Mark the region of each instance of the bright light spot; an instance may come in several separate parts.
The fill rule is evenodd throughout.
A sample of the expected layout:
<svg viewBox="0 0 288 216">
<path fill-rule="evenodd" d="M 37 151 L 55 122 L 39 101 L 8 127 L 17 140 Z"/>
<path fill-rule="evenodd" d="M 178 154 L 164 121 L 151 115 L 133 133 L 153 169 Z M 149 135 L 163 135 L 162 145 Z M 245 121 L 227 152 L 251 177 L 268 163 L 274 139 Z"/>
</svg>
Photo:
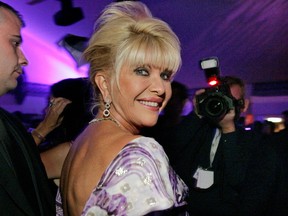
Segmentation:
<svg viewBox="0 0 288 216">
<path fill-rule="evenodd" d="M 219 83 L 217 77 L 210 77 L 208 81 L 208 83 L 210 86 L 214 86 L 218 84 Z"/>
<path fill-rule="evenodd" d="M 279 123 L 283 121 L 284 120 L 280 117 L 269 117 L 265 118 L 265 120 L 275 123 Z"/>
</svg>

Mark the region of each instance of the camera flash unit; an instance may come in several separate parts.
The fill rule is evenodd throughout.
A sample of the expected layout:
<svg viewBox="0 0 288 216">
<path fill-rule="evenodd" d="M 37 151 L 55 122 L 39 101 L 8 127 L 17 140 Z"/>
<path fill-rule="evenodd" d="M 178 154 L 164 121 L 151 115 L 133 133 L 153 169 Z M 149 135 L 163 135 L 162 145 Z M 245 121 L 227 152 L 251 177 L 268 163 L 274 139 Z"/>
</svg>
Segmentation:
<svg viewBox="0 0 288 216">
<path fill-rule="evenodd" d="M 206 70 L 204 69 L 217 68 L 218 66 L 218 59 L 216 57 L 212 57 L 214 58 L 204 59 L 200 61 L 201 69 Z"/>
<path fill-rule="evenodd" d="M 205 73 L 206 80 L 209 86 L 214 86 L 218 85 L 220 80 L 219 75 L 220 75 L 219 62 L 217 57 L 209 57 L 211 58 L 207 58 L 200 60 L 200 66 L 201 68 Z"/>
</svg>

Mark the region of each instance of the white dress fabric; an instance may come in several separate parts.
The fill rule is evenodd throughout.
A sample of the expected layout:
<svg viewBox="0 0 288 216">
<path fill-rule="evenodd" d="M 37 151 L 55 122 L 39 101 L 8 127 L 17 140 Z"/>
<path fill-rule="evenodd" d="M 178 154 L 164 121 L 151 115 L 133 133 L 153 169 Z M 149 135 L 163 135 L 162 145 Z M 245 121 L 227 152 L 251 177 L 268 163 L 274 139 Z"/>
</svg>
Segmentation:
<svg viewBox="0 0 288 216">
<path fill-rule="evenodd" d="M 85 206 L 81 215 L 86 216 L 102 216 L 106 215 L 129 216 L 138 216 L 150 213 L 186 205 L 185 199 L 188 193 L 188 188 L 169 165 L 168 159 L 162 147 L 157 141 L 152 138 L 144 137 L 140 137 L 133 140 L 122 149 L 117 156 L 111 163 L 106 170 L 98 184 L 94 189 L 89 198 Z M 56 204 L 57 216 L 63 216 L 63 210 L 61 204 L 61 197 L 58 190 Z"/>
</svg>

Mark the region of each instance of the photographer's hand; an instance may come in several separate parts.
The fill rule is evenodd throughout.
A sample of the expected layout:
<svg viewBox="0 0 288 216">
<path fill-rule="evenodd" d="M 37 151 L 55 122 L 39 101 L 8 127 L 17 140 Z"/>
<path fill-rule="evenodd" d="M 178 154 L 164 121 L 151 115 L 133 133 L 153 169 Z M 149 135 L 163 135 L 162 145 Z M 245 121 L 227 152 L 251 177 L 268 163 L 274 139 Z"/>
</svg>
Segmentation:
<svg viewBox="0 0 288 216">
<path fill-rule="evenodd" d="M 219 123 L 219 125 L 221 128 L 223 134 L 228 133 L 234 132 L 235 130 L 236 129 L 234 120 L 235 116 L 235 109 L 231 109 Z"/>
<path fill-rule="evenodd" d="M 204 117 L 200 115 L 199 114 L 197 110 L 197 105 L 196 96 L 201 94 L 205 92 L 205 89 L 200 89 L 196 91 L 194 96 L 193 99 L 193 109 L 196 115 L 200 118 Z"/>
</svg>

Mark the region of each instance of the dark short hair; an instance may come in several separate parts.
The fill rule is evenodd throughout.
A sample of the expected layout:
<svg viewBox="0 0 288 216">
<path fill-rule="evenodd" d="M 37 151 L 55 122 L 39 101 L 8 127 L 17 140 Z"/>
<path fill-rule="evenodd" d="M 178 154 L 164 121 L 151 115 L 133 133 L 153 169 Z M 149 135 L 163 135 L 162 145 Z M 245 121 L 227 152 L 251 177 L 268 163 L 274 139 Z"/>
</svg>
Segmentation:
<svg viewBox="0 0 288 216">
<path fill-rule="evenodd" d="M 246 91 L 245 90 L 245 82 L 241 79 L 237 77 L 233 76 L 225 76 L 222 78 L 222 82 L 226 83 L 230 88 L 232 86 L 235 85 L 241 86 L 240 87 L 242 91 L 242 98 L 246 97 L 245 96 Z"/>
<path fill-rule="evenodd" d="M 25 27 L 25 23 L 23 19 L 21 14 L 15 9 L 11 6 L 6 3 L 5 3 L 1 1 L 0 2 L 0 8 L 3 8 L 8 10 L 15 14 L 17 16 L 21 23 L 22 27 Z"/>
<path fill-rule="evenodd" d="M 287 116 L 288 116 L 288 110 L 286 110 L 282 112 L 282 115 Z"/>
<path fill-rule="evenodd" d="M 177 93 L 177 97 L 182 101 L 186 101 L 184 100 L 188 99 L 189 95 L 188 88 L 183 84 L 179 82 L 175 81 L 174 80 L 171 84 L 172 92 L 172 94 L 174 97 L 173 93 L 174 91 L 176 95 Z"/>
</svg>

